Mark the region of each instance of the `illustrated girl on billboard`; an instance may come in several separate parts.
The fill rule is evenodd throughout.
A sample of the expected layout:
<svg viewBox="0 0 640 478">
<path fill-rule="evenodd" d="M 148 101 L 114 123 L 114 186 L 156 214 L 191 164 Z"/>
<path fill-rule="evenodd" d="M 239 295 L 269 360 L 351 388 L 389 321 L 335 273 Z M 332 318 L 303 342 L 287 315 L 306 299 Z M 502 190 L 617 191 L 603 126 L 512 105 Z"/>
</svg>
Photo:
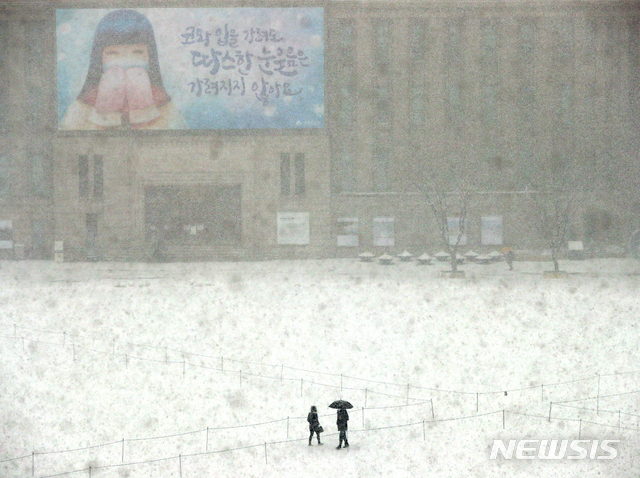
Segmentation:
<svg viewBox="0 0 640 478">
<path fill-rule="evenodd" d="M 183 129 L 187 127 L 182 115 L 172 102 L 164 88 L 159 66 L 156 42 L 152 25 L 144 15 L 133 10 L 123 9 L 108 13 L 98 24 L 94 38 L 88 73 L 83 87 L 78 97 L 69 107 L 61 122 L 60 129 L 71 130 L 130 129 Z"/>
</svg>

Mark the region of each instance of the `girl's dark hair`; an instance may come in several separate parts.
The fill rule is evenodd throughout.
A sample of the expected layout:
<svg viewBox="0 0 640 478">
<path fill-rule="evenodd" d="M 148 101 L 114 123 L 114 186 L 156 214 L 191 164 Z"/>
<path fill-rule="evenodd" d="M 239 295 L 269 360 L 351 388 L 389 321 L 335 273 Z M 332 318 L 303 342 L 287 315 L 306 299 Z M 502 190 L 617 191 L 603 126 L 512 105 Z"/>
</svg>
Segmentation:
<svg viewBox="0 0 640 478">
<path fill-rule="evenodd" d="M 317 412 L 317 409 L 315 405 L 311 406 L 311 412 Z"/>
<path fill-rule="evenodd" d="M 98 85 L 102 74 L 102 58 L 104 48 L 115 45 L 128 44 L 146 44 L 149 57 L 149 76 L 152 84 L 164 89 L 160 71 L 156 43 L 152 25 L 143 14 L 129 9 L 122 9 L 110 12 L 101 19 L 96 28 L 87 77 L 79 97 L 82 97 Z"/>
</svg>

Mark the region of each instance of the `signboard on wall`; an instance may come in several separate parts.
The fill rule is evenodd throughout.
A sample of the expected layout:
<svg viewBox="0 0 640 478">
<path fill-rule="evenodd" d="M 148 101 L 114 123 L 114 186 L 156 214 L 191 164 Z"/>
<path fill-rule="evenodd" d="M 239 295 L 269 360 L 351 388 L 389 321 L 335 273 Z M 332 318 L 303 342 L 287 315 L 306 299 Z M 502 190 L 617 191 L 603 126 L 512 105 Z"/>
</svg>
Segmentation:
<svg viewBox="0 0 640 478">
<path fill-rule="evenodd" d="M 503 242 L 502 234 L 503 235 L 502 216 L 488 216 L 481 218 L 481 243 L 484 245 L 501 245 Z"/>
<path fill-rule="evenodd" d="M 288 212 L 286 213 L 277 213 L 277 243 L 280 245 L 306 245 L 310 243 L 309 224 L 309 212 Z"/>
<path fill-rule="evenodd" d="M 319 8 L 142 8 L 138 9 L 57 9 L 56 14 L 58 103 L 59 128 L 66 130 L 140 129 L 205 129 L 324 128 L 324 10 Z"/>
<path fill-rule="evenodd" d="M 14 246 L 13 241 L 13 229 L 12 220 L 0 220 L 0 249 L 13 249 Z"/>
<path fill-rule="evenodd" d="M 350 247 L 354 247 L 359 245 L 359 222 L 358 218 L 339 218 L 336 220 L 337 232 L 337 246 Z"/>
<path fill-rule="evenodd" d="M 373 246 L 395 246 L 395 235 L 394 218 L 383 218 L 379 217 L 377 218 L 373 218 Z"/>
<path fill-rule="evenodd" d="M 449 234 L 449 243 L 452 245 L 460 244 L 458 245 L 467 245 L 467 238 L 466 234 L 460 234 L 461 217 L 447 217 L 447 223 Z"/>
</svg>

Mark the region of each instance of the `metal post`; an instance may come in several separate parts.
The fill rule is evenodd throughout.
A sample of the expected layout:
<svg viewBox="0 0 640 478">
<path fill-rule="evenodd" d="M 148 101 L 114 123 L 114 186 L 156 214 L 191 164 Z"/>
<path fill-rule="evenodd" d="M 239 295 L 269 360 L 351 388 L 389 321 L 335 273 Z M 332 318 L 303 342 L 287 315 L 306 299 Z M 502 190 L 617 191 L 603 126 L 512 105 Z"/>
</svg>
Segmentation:
<svg viewBox="0 0 640 478">
<path fill-rule="evenodd" d="M 600 374 L 597 374 L 598 380 L 597 396 L 597 400 L 596 409 L 597 415 L 599 415 L 599 406 L 600 388 Z"/>
<path fill-rule="evenodd" d="M 33 451 L 32 454 L 32 476 L 35 476 L 35 451 Z"/>
<path fill-rule="evenodd" d="M 582 420 L 580 417 L 579 422 L 579 431 L 578 438 L 580 441 L 581 437 L 581 428 Z"/>
<path fill-rule="evenodd" d="M 364 407 L 368 406 L 367 405 L 367 398 L 368 390 L 369 389 L 365 388 L 365 394 Z"/>
<path fill-rule="evenodd" d="M 476 410 L 478 413 L 479 409 L 479 393 L 476 393 Z"/>
<path fill-rule="evenodd" d="M 433 421 L 435 419 L 433 403 L 433 399 L 430 399 L 431 407 L 432 417 Z"/>
<path fill-rule="evenodd" d="M 503 430 L 505 429 L 505 411 L 504 408 L 502 412 Z"/>
<path fill-rule="evenodd" d="M 407 384 L 407 392 L 406 403 L 408 406 L 409 402 L 409 396 L 410 384 Z"/>
<path fill-rule="evenodd" d="M 287 440 L 289 437 L 289 417 L 287 417 Z"/>
<path fill-rule="evenodd" d="M 122 442 L 122 448 L 121 459 L 122 463 L 124 463 L 124 459 L 125 445 L 125 441 L 123 437 Z"/>
<path fill-rule="evenodd" d="M 208 451 L 209 434 L 209 427 L 207 427 L 206 432 L 206 451 Z"/>
<path fill-rule="evenodd" d="M 423 419 L 423 438 L 425 442 L 426 440 L 426 429 L 425 422 Z"/>
<path fill-rule="evenodd" d="M 544 401 L 544 385 L 541 385 L 541 401 Z"/>
<path fill-rule="evenodd" d="M 182 466 L 181 455 L 179 455 L 179 466 L 180 478 L 182 478 Z"/>
<path fill-rule="evenodd" d="M 264 445 L 265 457 L 265 464 L 269 463 L 268 462 L 267 457 L 267 445 L 265 441 Z"/>
<path fill-rule="evenodd" d="M 550 402 L 549 413 L 549 417 L 548 421 L 550 422 L 551 420 L 552 406 L 552 402 Z"/>
</svg>

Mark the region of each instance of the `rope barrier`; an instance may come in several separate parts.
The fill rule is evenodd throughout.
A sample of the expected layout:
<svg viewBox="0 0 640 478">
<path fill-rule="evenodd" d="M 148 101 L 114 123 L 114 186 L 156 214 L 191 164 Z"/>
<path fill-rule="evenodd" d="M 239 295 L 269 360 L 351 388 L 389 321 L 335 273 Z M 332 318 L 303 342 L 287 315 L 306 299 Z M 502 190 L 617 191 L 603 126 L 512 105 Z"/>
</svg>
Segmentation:
<svg viewBox="0 0 640 478">
<path fill-rule="evenodd" d="M 184 458 L 195 457 L 255 448 L 268 445 L 276 445 L 304 441 L 308 438 L 297 438 L 242 446 L 233 448 L 228 448 L 161 458 L 124 463 L 91 467 L 92 470 L 115 468 L 128 467 Z M 478 418 L 492 415 L 501 414 L 503 418 L 503 424 L 505 413 L 547 420 L 547 416 L 526 413 L 503 409 L 490 412 L 459 417 L 442 418 L 436 420 L 420 421 L 397 425 L 384 426 L 362 429 L 351 429 L 352 433 L 377 431 L 390 429 L 411 427 L 427 423 L 440 423 Z M 614 428 L 638 432 L 637 428 L 624 427 L 583 420 L 579 418 L 554 417 L 553 420 L 558 421 L 568 421 L 577 422 L 610 428 Z M 54 474 L 41 476 L 40 478 L 51 478 L 73 474 L 80 472 L 87 472 L 89 468 L 79 470 L 75 470 Z M 328 433 L 324 436 L 337 436 L 339 433 Z M 122 442 L 115 442 L 98 446 L 106 446 L 121 443 Z M 92 447 L 80 448 L 73 451 L 82 450 L 97 447 L 97 446 Z M 27 455 L 13 459 L 13 460 L 25 458 L 33 455 Z M 273 422 L 262 422 L 265 423 L 272 423 L 284 420 L 278 420 Z M 178 435 L 169 435 L 165 437 L 180 436 Z M 43 455 L 48 453 L 37 453 L 37 455 Z M 10 460 L 2 460 L 1 462 L 5 462 Z M 135 441 L 135 439 L 129 441 Z"/>
<path fill-rule="evenodd" d="M 518 388 L 509 388 L 502 390 L 498 390 L 479 392 L 472 392 L 466 391 L 441 389 L 411 384 L 412 388 L 437 392 L 442 393 L 450 393 L 470 395 L 478 394 L 485 395 L 501 394 L 505 392 L 514 392 L 532 390 L 542 387 L 548 387 L 564 385 L 596 379 L 598 375 L 566 381 L 547 383 Z M 246 361 L 225 357 L 225 361 L 258 366 L 285 369 L 335 377 L 342 377 L 372 383 L 376 383 L 384 385 L 401 387 L 405 388 L 407 384 L 402 384 L 393 382 L 379 381 L 342 374 L 316 371 L 300 368 L 287 366 L 281 364 L 277 365 L 260 362 Z M 116 342 L 122 344 L 155 350 L 162 350 L 189 356 L 218 360 L 222 357 L 202 354 L 171 348 L 131 342 L 122 342 L 114 339 L 109 342 Z M 15 328 L 51 334 L 64 334 L 70 337 L 88 338 L 94 340 L 107 340 L 94 336 L 89 336 L 46 330 L 25 327 L 13 324 L 0 323 L 0 326 Z M 635 371 L 619 372 L 604 374 L 599 374 L 600 377 L 624 375 L 631 375 L 640 374 L 640 369 Z M 8 336 L 2 336 L 6 338 L 13 338 Z"/>
</svg>

